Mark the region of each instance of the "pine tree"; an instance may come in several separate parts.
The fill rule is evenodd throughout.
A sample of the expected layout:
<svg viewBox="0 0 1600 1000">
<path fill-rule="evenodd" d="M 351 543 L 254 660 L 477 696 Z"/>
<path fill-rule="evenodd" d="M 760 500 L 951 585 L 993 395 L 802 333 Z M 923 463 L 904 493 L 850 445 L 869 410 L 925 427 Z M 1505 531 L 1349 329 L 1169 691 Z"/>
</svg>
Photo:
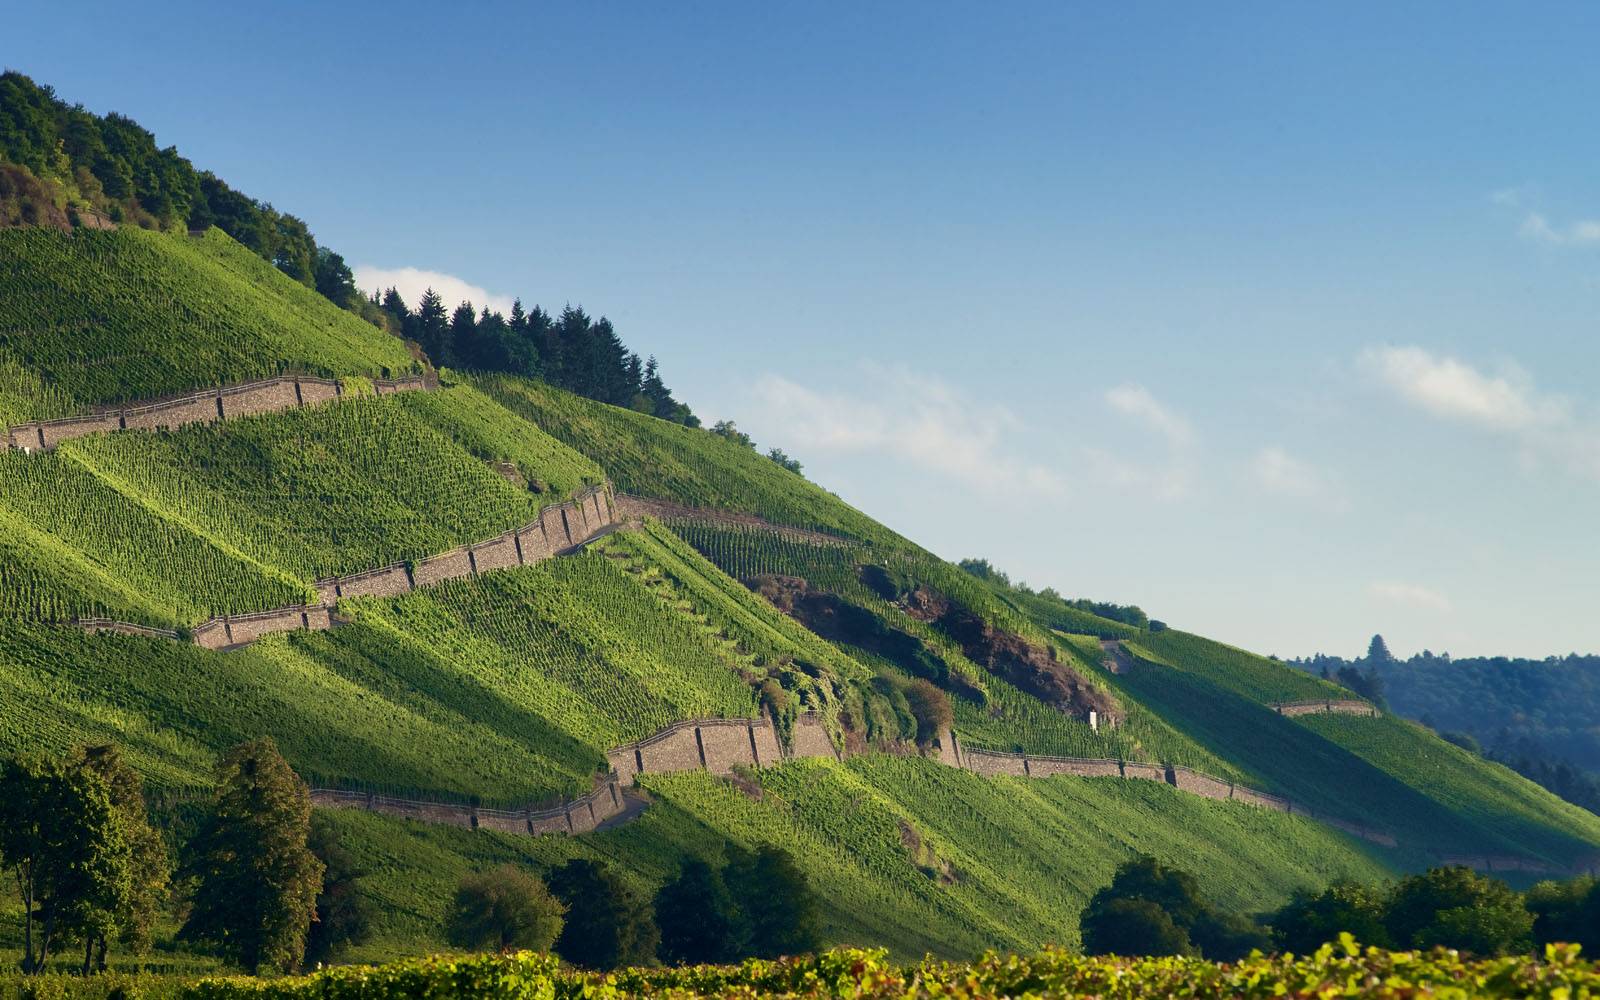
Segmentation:
<svg viewBox="0 0 1600 1000">
<path fill-rule="evenodd" d="M 1370 641 L 1366 659 L 1368 663 L 1373 665 L 1388 664 L 1394 662 L 1394 658 L 1381 634 L 1375 634 Z"/>
<path fill-rule="evenodd" d="M 437 367 L 452 363 L 453 352 L 450 348 L 450 323 L 441 299 L 434 289 L 428 288 L 420 301 L 411 333 L 414 338 Z"/>
<path fill-rule="evenodd" d="M 436 361 L 436 364 L 445 364 L 469 368 L 480 368 L 480 348 L 476 314 L 472 303 L 463 301 L 454 311 L 451 318 L 449 332 L 451 350 L 447 352 L 450 356 L 449 361 Z"/>
</svg>

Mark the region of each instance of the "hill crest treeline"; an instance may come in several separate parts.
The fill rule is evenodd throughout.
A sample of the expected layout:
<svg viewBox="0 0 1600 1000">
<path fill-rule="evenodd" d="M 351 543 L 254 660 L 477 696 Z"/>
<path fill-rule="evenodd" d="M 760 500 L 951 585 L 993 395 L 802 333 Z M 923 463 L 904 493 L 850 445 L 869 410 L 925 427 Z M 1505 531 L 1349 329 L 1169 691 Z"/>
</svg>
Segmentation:
<svg viewBox="0 0 1600 1000">
<path fill-rule="evenodd" d="M 301 284 L 384 329 L 418 343 L 435 365 L 540 377 L 568 391 L 696 427 L 699 422 L 688 408 L 675 400 L 660 377 L 653 358 L 643 361 L 624 345 L 607 319 L 592 320 L 582 309 L 569 306 L 556 318 L 537 307 L 525 312 L 519 303 L 509 317 L 463 303 L 452 312 L 431 290 L 412 311 L 394 291 L 368 298 L 356 288 L 352 271 L 340 253 L 318 243 L 304 220 L 235 190 L 212 172 L 199 170 L 173 146 L 159 147 L 153 134 L 131 118 L 114 112 L 101 116 L 58 98 L 52 88 L 11 69 L 0 75 L 0 226 L 55 226 L 119 224 L 164 231 L 201 230 L 215 226 Z"/>
</svg>

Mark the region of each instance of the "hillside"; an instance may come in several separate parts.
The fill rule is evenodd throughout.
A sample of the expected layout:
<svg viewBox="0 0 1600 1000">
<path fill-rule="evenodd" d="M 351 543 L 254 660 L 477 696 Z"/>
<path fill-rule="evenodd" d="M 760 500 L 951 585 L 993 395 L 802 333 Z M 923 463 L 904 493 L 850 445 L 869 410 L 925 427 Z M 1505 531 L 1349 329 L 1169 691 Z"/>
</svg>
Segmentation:
<svg viewBox="0 0 1600 1000">
<path fill-rule="evenodd" d="M 435 806 L 434 825 L 351 809 L 327 811 L 367 867 L 386 914 L 373 956 L 437 947 L 450 885 L 469 867 L 516 857 L 540 867 L 576 854 L 609 858 L 638 886 L 656 886 L 684 855 L 718 857 L 729 843 L 782 845 L 794 853 L 826 901 L 828 941 L 883 944 L 904 957 L 1076 941 L 1075 914 L 1120 861 L 1145 850 L 1197 871 L 1207 891 L 1239 910 L 1262 910 L 1334 877 L 1374 880 L 1450 857 L 1556 872 L 1593 864 L 1600 851 L 1600 820 L 1359 701 L 1344 688 L 1197 635 L 1142 627 L 992 585 L 934 555 L 739 442 L 517 377 L 429 369 L 392 336 L 320 300 L 220 234 L 0 231 L 1 274 L 27 276 L 38 295 L 8 298 L 0 332 L 5 418 L 12 423 L 297 371 L 339 388 L 235 417 L 220 407 L 178 427 L 110 429 L 0 459 L 0 751 L 65 750 L 89 741 L 117 741 L 173 816 L 206 785 L 217 755 L 239 740 L 270 734 L 302 777 L 326 792 L 377 792 Z M 459 829 L 481 814 L 512 830 L 537 808 L 610 787 L 608 772 L 631 757 L 646 765 L 619 825 L 573 837 Z M 755 760 L 759 729 L 768 756 L 748 773 L 718 766 L 718 738 Z M 207 619 L 289 608 L 285 632 Z M 85 631 L 78 618 L 112 619 L 161 631 L 135 635 Z M 428 375 L 379 395 L 372 380 L 415 370 Z M 70 293 L 44 288 L 57 267 L 72 277 Z"/>
</svg>

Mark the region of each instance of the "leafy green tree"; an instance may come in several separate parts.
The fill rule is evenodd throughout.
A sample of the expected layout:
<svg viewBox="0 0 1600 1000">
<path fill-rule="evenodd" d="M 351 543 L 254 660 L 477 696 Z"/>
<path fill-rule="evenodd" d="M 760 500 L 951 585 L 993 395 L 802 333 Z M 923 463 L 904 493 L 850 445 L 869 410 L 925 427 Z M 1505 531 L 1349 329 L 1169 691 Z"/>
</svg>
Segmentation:
<svg viewBox="0 0 1600 1000">
<path fill-rule="evenodd" d="M 711 433 L 718 435 L 745 447 L 753 449 L 757 446 L 752 438 L 739 430 L 734 422 L 729 419 L 715 422 L 711 429 Z"/>
<path fill-rule="evenodd" d="M 325 247 L 317 248 L 314 271 L 314 280 L 317 291 L 341 308 L 349 308 L 358 294 L 352 272 L 341 255 Z"/>
<path fill-rule="evenodd" d="M 238 745 L 227 753 L 217 769 L 217 788 L 212 809 L 194 840 L 185 873 L 198 880 L 191 911 L 179 935 L 187 939 L 213 942 L 235 961 L 253 972 L 265 968 L 291 971 L 301 963 L 322 880 L 323 865 L 309 848 L 311 806 L 308 788 L 284 760 L 269 737 Z"/>
<path fill-rule="evenodd" d="M 1395 944 L 1404 947 L 1447 946 L 1487 957 L 1526 949 L 1532 940 L 1533 918 L 1520 896 L 1504 883 L 1459 866 L 1434 868 L 1423 874 L 1407 877 L 1396 885 L 1388 901 L 1386 925 Z"/>
<path fill-rule="evenodd" d="M 798 461 L 791 458 L 779 448 L 773 447 L 767 452 L 767 457 L 776 464 L 785 469 L 798 475 L 803 475 L 803 465 Z"/>
<path fill-rule="evenodd" d="M 1195 949 L 1187 934 L 1162 907 L 1148 900 L 1115 898 L 1104 900 L 1084 911 L 1080 924 L 1084 952 L 1089 955 L 1162 956 L 1193 955 Z"/>
<path fill-rule="evenodd" d="M 1140 856 L 1120 865 L 1110 884 L 1095 894 L 1081 918 L 1086 948 L 1114 948 L 1123 954 L 1137 954 L 1142 952 L 1125 950 L 1136 945 L 1135 930 L 1147 936 L 1151 948 L 1171 949 L 1185 944 L 1199 950 L 1205 957 L 1221 961 L 1235 960 L 1255 948 L 1265 948 L 1270 942 L 1265 932 L 1246 918 L 1217 911 L 1202 895 L 1192 874 L 1167 866 L 1151 856 Z M 1183 936 L 1181 943 L 1167 934 L 1163 923 L 1152 919 L 1146 908 L 1113 905 L 1125 901 L 1148 903 L 1163 913 Z M 1149 954 L 1179 954 L 1185 952 L 1166 950 L 1143 952 Z M 1091 937 L 1090 927 L 1098 928 Z"/>
<path fill-rule="evenodd" d="M 701 859 L 689 859 L 684 861 L 677 876 L 658 891 L 654 904 L 655 921 L 660 930 L 659 954 L 662 960 L 670 964 L 711 963 L 729 961 L 736 957 L 734 949 L 736 924 L 741 916 L 719 872 Z"/>
<path fill-rule="evenodd" d="M 436 364 L 474 368 L 478 366 L 479 353 L 477 315 L 471 302 L 461 302 L 451 315 L 448 341 L 449 349 L 442 352 L 443 356 L 434 359 Z"/>
<path fill-rule="evenodd" d="M 130 853 L 126 891 L 118 893 L 110 906 L 84 908 L 77 930 L 85 946 L 83 973 L 106 969 L 109 946 L 113 939 L 138 955 L 150 948 L 154 923 L 164 902 L 171 876 L 171 863 L 166 846 L 158 832 L 149 823 L 140 776 L 128 765 L 115 745 L 96 745 L 82 749 L 72 765 L 95 775 L 105 783 L 121 833 Z"/>
<path fill-rule="evenodd" d="M 1581 944 L 1585 955 L 1600 955 L 1600 880 L 1591 875 L 1564 881 L 1544 881 L 1536 884 L 1526 893 L 1525 904 L 1534 917 L 1533 939 L 1539 949 L 1548 944 L 1560 942 Z"/>
<path fill-rule="evenodd" d="M 774 958 L 815 952 L 820 945 L 818 905 L 805 876 L 788 852 L 774 846 L 763 846 L 754 852 L 732 851 L 723 873 L 723 880 L 740 914 L 728 949 L 734 957 Z"/>
<path fill-rule="evenodd" d="M 464 878 L 457 889 L 447 927 L 448 938 L 452 944 L 469 949 L 548 951 L 561 934 L 565 908 L 536 876 L 513 865 L 504 866 Z"/>
<path fill-rule="evenodd" d="M 1357 883 L 1337 882 L 1314 894 L 1305 890 L 1296 891 L 1289 902 L 1270 918 L 1276 942 L 1282 950 L 1303 955 L 1312 953 L 1324 943 L 1337 941 L 1341 932 L 1349 932 L 1357 941 L 1370 946 L 1388 947 L 1391 942 L 1385 922 L 1386 899 L 1381 891 Z"/>
<path fill-rule="evenodd" d="M 305 959 L 307 965 L 326 961 L 342 946 L 362 944 L 370 938 L 376 915 L 373 904 L 363 891 L 361 881 L 364 876 L 355 859 L 342 844 L 338 828 L 321 816 L 313 814 L 308 846 L 324 867 L 321 890 L 316 898 L 316 914 L 308 935 Z"/>
<path fill-rule="evenodd" d="M 66 930 L 87 925 L 101 912 L 113 910 L 131 893 L 131 853 L 106 780 L 92 771 L 51 758 L 24 756 L 0 763 L 0 860 L 13 873 L 23 907 L 23 971 L 34 975 L 44 971 L 53 945 Z"/>
<path fill-rule="evenodd" d="M 604 970 L 648 964 L 654 960 L 660 937 L 649 901 L 632 890 L 603 863 L 584 859 L 574 859 L 554 871 L 548 880 L 549 889 L 567 908 L 565 922 L 555 945 L 562 959 L 587 969 Z"/>
</svg>

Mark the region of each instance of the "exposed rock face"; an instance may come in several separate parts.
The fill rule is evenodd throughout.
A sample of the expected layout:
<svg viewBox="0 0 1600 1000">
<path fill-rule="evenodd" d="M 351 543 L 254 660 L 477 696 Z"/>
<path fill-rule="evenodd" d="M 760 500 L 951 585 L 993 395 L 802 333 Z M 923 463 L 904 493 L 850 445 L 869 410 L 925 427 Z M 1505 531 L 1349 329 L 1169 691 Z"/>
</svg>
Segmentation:
<svg viewBox="0 0 1600 1000">
<path fill-rule="evenodd" d="M 996 628 L 965 607 L 926 587 L 917 587 L 905 596 L 904 604 L 910 616 L 933 625 L 957 643 L 966 657 L 1006 681 L 1065 713 L 1081 717 L 1093 710 L 1103 719 L 1120 718 L 1121 713 L 1109 695 L 1091 684 L 1070 665 L 1059 660 L 1053 648 L 1033 644 L 1019 635 Z"/>
</svg>

